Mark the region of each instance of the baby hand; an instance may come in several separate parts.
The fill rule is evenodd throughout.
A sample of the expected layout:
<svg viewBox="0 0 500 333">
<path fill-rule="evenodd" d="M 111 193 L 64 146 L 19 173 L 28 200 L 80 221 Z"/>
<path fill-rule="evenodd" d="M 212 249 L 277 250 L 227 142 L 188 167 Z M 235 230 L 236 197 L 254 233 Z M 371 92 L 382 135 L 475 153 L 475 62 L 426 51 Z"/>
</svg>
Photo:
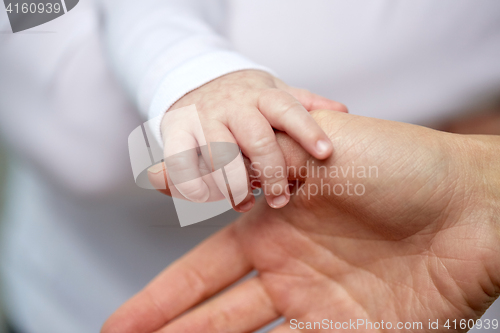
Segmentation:
<svg viewBox="0 0 500 333">
<path fill-rule="evenodd" d="M 267 201 L 271 207 L 280 208 L 288 203 L 290 195 L 288 191 L 287 171 L 284 156 L 276 141 L 274 129 L 285 132 L 296 141 L 308 152 L 317 159 L 324 159 L 330 156 L 333 149 L 331 141 L 307 111 L 318 109 L 326 109 L 347 112 L 346 107 L 342 104 L 311 93 L 305 90 L 291 87 L 266 72 L 254 70 L 245 70 L 222 76 L 185 95 L 170 108 L 168 114 L 174 110 L 195 104 L 201 127 L 197 125 L 191 114 L 183 118 L 181 110 L 173 117 L 164 116 L 161 125 L 165 148 L 165 156 L 178 156 L 167 169 L 170 176 L 174 171 L 179 179 L 184 178 L 190 181 L 179 182 L 176 186 L 180 193 L 189 200 L 202 203 L 214 196 L 210 189 L 210 185 L 202 169 L 214 169 L 209 152 L 199 148 L 215 142 L 236 143 L 252 164 L 251 168 L 259 180 Z M 234 197 L 235 192 L 248 193 L 246 169 L 241 158 L 239 162 L 232 163 L 229 170 L 240 179 L 244 179 L 230 189 Z M 245 198 L 234 202 L 235 209 L 239 211 L 249 211 L 255 201 L 250 192 Z M 222 192 L 227 191 L 224 179 L 214 180 Z M 179 155 L 180 151 L 190 151 L 191 153 Z M 193 166 L 200 169 L 193 170 Z"/>
</svg>

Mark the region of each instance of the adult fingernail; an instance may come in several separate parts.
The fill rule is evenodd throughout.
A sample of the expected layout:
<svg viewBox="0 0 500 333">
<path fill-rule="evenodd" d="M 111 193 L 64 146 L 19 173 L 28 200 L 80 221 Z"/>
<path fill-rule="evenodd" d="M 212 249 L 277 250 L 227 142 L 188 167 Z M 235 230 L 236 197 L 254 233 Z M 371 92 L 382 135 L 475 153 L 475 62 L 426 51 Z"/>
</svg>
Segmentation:
<svg viewBox="0 0 500 333">
<path fill-rule="evenodd" d="M 149 168 L 148 167 L 148 172 L 151 173 L 156 174 L 162 172 L 163 172 L 164 168 L 163 167 L 163 163 L 159 163 L 155 165 L 154 165 Z"/>
<path fill-rule="evenodd" d="M 323 155 L 328 152 L 331 147 L 331 142 L 326 140 L 318 140 L 316 144 L 316 150 L 318 154 Z"/>
<path fill-rule="evenodd" d="M 285 205 L 288 201 L 288 199 L 286 195 L 280 195 L 272 200 L 272 205 L 270 205 L 274 208 L 280 208 Z"/>
</svg>

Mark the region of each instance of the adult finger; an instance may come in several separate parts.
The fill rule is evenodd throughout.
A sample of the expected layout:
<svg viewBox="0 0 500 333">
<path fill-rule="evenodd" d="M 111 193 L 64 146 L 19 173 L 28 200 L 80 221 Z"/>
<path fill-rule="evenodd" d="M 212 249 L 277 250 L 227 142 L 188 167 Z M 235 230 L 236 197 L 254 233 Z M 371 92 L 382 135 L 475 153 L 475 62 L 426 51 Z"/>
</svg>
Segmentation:
<svg viewBox="0 0 500 333">
<path fill-rule="evenodd" d="M 288 93 L 280 89 L 269 89 L 262 92 L 258 100 L 258 107 L 261 112 L 273 127 L 285 132 L 295 140 L 307 151 L 316 158 L 320 159 L 324 159 L 330 156 L 333 150 L 333 146 L 329 138 L 300 102 Z"/>
<path fill-rule="evenodd" d="M 249 158 L 252 163 L 252 167 L 259 171 L 259 177 L 267 201 L 270 206 L 274 208 L 280 208 L 284 206 L 289 202 L 290 196 L 288 192 L 288 183 L 286 173 L 286 165 L 283 153 L 277 143 L 275 134 L 269 123 L 261 113 L 256 108 L 252 108 L 245 110 L 238 110 L 243 114 L 251 115 L 246 117 L 239 117 L 229 123 L 229 128 L 234 135 L 244 154 Z"/>
<path fill-rule="evenodd" d="M 278 318 L 280 315 L 276 310 L 262 283 L 257 276 L 252 279 L 245 281 L 217 297 L 203 304 L 199 307 L 173 321 L 157 332 L 158 333 L 199 332 L 210 333 L 216 333 L 221 332 L 230 333 L 251 332 L 261 327 Z"/>
<path fill-rule="evenodd" d="M 100 333 L 150 333 L 160 329 L 176 317 L 235 282 L 251 271 L 252 266 L 245 256 L 240 244 L 234 233 L 234 225 L 230 225 L 205 241 L 179 260 L 175 262 L 158 276 L 140 292 L 123 305 L 107 320 Z"/>
</svg>

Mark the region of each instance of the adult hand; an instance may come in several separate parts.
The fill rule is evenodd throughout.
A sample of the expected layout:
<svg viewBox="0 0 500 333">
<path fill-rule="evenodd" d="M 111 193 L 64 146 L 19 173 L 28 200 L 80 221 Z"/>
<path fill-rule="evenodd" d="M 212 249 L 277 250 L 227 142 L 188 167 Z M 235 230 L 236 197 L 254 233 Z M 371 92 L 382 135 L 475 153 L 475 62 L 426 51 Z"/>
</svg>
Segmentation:
<svg viewBox="0 0 500 333">
<path fill-rule="evenodd" d="M 500 184 L 498 150 L 500 140 L 496 137 L 470 137 L 440 132 L 412 125 L 373 119 L 335 112 L 321 111 L 313 113 L 314 118 L 331 138 L 335 148 L 333 156 L 325 161 L 314 160 L 286 135 L 278 135 L 278 141 L 287 159 L 287 164 L 295 167 L 308 166 L 307 175 L 299 174 L 305 193 L 299 190 L 284 209 L 273 210 L 262 202 L 236 222 L 210 238 L 169 267 L 109 318 L 101 333 L 178 332 L 250 332 L 281 316 L 292 322 L 273 329 L 273 333 L 294 332 L 293 324 L 331 320 L 335 323 L 362 320 L 393 325 L 391 331 L 414 331 L 437 332 L 428 325 L 438 319 L 441 331 L 466 331 L 450 321 L 451 329 L 443 328 L 447 319 L 477 319 L 498 296 L 500 284 L 500 237 L 499 228 Z M 257 275 L 204 302 L 256 268 Z M 361 326 L 357 331 L 378 332 L 385 330 Z M 336 328 L 324 327 L 310 331 L 331 332 Z M 312 195 L 321 186 L 330 193 Z M 347 181 L 351 183 L 351 195 L 347 191 Z M 339 177 L 335 178 L 334 167 L 338 167 Z M 327 176 L 318 166 L 328 168 Z M 399 323 L 403 323 L 403 329 L 395 329 Z M 340 195 L 340 185 L 345 187 Z"/>
<path fill-rule="evenodd" d="M 187 94 L 172 106 L 163 119 L 161 126 L 167 164 L 167 168 L 178 192 L 187 199 L 196 202 L 206 202 L 217 195 L 210 186 L 211 179 L 206 179 L 203 166 L 198 169 L 198 160 L 204 160 L 206 165 L 211 166 L 209 149 L 201 150 L 201 154 L 197 154 L 196 148 L 212 142 L 225 142 L 238 145 L 245 156 L 249 158 L 260 172 L 260 181 L 269 205 L 275 208 L 280 208 L 288 203 L 289 197 L 285 190 L 287 183 L 286 175 L 275 171 L 263 172 L 264 168 L 286 168 L 285 159 L 276 140 L 273 128 L 285 132 L 293 138 L 309 153 L 319 159 L 326 159 L 332 153 L 332 146 L 328 137 L 311 116 L 308 111 L 320 108 L 348 112 L 344 105 L 301 89 L 291 87 L 266 72 L 254 70 L 246 70 L 228 74 L 214 80 Z M 248 190 L 247 176 L 243 162 L 239 159 L 240 163 L 233 164 L 228 171 L 233 176 L 231 189 L 237 210 L 246 212 L 252 208 L 254 199 Z M 227 192 L 223 176 L 219 175 L 215 182 L 222 193 Z M 196 105 L 194 112 L 189 112 L 188 106 Z"/>
</svg>

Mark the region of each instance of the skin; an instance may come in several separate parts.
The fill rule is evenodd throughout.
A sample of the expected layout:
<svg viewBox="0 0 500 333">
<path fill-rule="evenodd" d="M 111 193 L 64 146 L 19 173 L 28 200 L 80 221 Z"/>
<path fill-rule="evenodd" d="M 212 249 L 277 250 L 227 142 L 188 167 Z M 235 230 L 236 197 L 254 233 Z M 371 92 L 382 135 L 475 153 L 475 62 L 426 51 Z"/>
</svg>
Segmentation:
<svg viewBox="0 0 500 333">
<path fill-rule="evenodd" d="M 299 143 L 308 153 L 319 159 L 324 159 L 331 155 L 333 148 L 329 138 L 313 119 L 308 112 L 319 108 L 347 112 L 347 108 L 342 104 L 311 93 L 307 90 L 290 87 L 280 80 L 265 72 L 254 70 L 243 70 L 220 77 L 185 95 L 170 108 L 169 112 L 192 105 L 196 106 L 203 130 L 204 138 L 200 138 L 197 121 L 193 122 L 179 116 L 180 121 L 172 121 L 172 117 L 164 117 L 161 125 L 166 157 L 196 147 L 196 141 L 201 145 L 200 141 L 213 142 L 226 142 L 238 144 L 245 156 L 262 170 L 266 165 L 275 168 L 286 168 L 285 158 L 277 142 L 273 128 L 285 132 Z M 287 186 L 286 175 L 279 175 L 275 172 L 268 172 L 269 178 L 262 171 L 260 179 L 268 204 L 274 208 L 281 208 L 289 202 L 289 195 L 285 190 Z M 206 202 L 211 195 L 209 186 L 202 177 L 197 178 L 187 183 L 180 184 L 176 187 L 186 199 L 196 202 Z M 186 158 L 177 159 L 174 163 L 180 174 L 193 168 L 193 161 L 199 157 L 195 154 Z M 247 198 L 238 204 L 237 211 L 250 211 L 255 201 L 250 193 Z M 245 193 L 248 184 L 242 184 Z M 204 156 L 208 163 L 210 157 Z"/>
<path fill-rule="evenodd" d="M 500 136 L 469 136 L 445 133 L 413 125 L 374 119 L 327 111 L 317 111 L 310 113 L 334 143 L 334 154 L 324 162 L 314 159 L 285 134 L 278 134 L 278 143 L 285 154 L 287 165 L 302 166 L 310 162 L 308 175 L 300 180 L 306 188 L 315 184 L 345 184 L 347 180 L 365 185 L 365 195 L 292 195 L 290 203 L 280 210 L 272 209 L 261 200 L 252 211 L 201 244 L 157 276 L 152 282 L 115 312 L 103 326 L 101 333 L 192 332 L 250 332 L 281 316 L 287 320 L 272 333 L 295 332 L 288 321 L 294 319 L 304 322 L 327 319 L 340 322 L 363 319 L 373 322 L 423 322 L 423 329 L 405 330 L 392 329 L 387 332 L 452 332 L 465 330 L 443 328 L 446 319 L 478 319 L 500 293 L 500 154 Z M 356 178 L 351 174 L 338 178 L 312 175 L 312 160 L 316 165 L 335 166 L 378 166 L 378 177 Z M 227 288 L 254 269 L 259 273 L 227 290 Z M 440 320 L 440 330 L 429 330 L 428 321 Z M 335 332 L 335 329 L 317 329 L 306 332 Z M 153 181 L 160 181 L 159 173 L 150 175 Z M 361 332 L 380 332 L 385 330 L 366 330 Z"/>
</svg>

